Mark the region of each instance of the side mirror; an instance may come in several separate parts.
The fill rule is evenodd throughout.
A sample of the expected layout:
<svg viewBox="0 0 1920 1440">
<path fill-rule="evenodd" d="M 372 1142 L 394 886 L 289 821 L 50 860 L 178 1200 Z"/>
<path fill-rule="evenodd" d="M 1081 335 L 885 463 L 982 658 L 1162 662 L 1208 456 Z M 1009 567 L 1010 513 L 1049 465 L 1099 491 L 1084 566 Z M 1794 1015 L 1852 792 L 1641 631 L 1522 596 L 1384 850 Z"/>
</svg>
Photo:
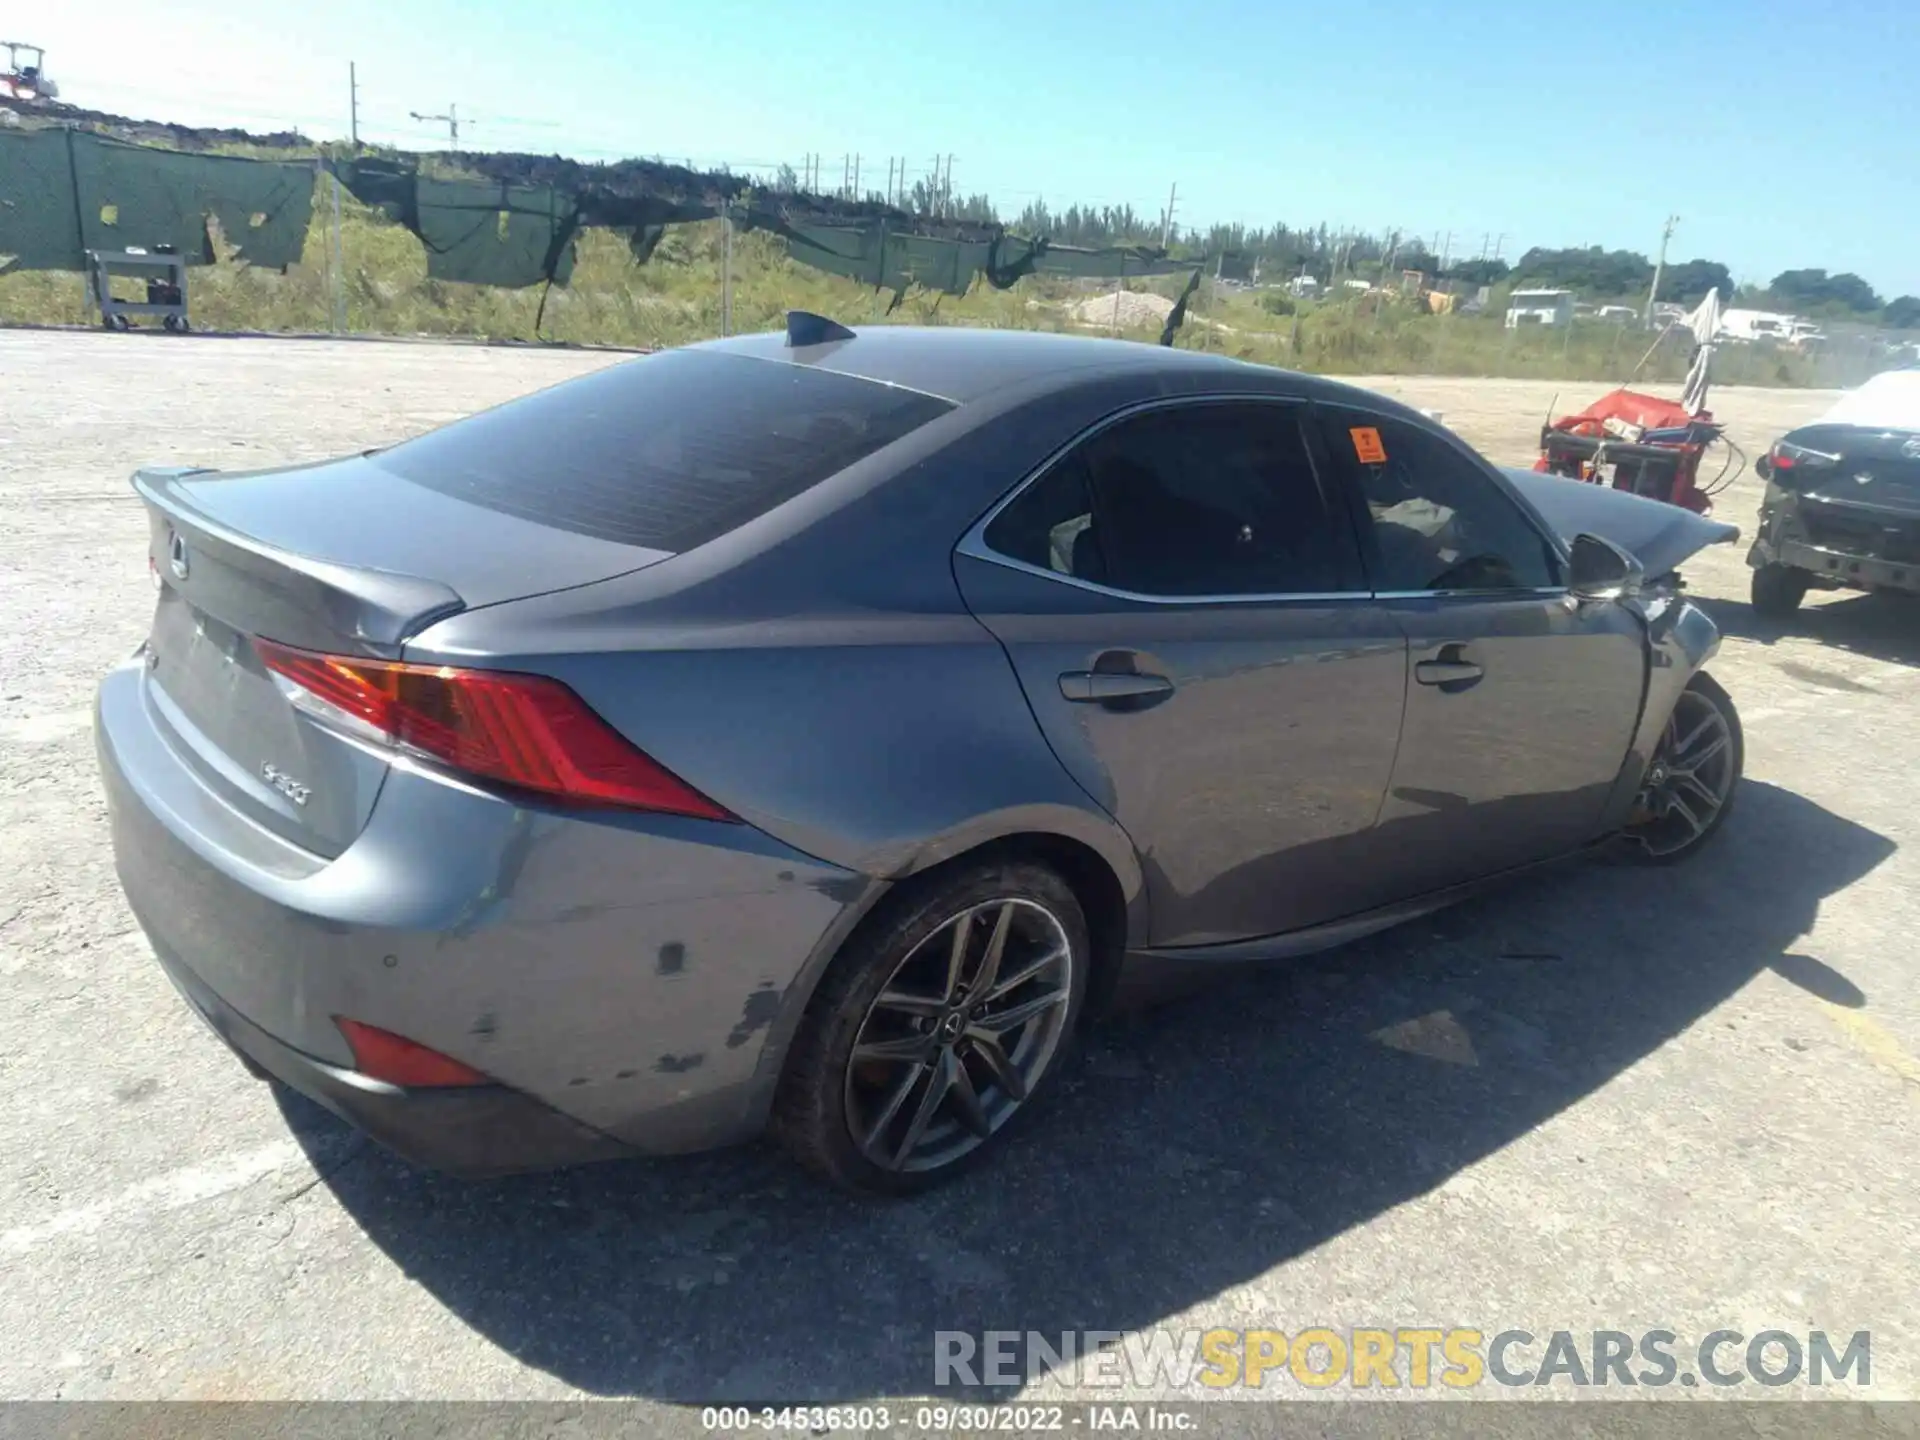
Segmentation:
<svg viewBox="0 0 1920 1440">
<path fill-rule="evenodd" d="M 1757 477 L 1763 481 L 1770 481 L 1773 477 L 1774 465 L 1770 454 L 1763 454 L 1754 463 L 1754 470 Z"/>
<path fill-rule="evenodd" d="M 1569 592 L 1578 599 L 1590 601 L 1610 601 L 1628 598 L 1638 593 L 1644 581 L 1644 570 L 1640 562 L 1626 550 L 1596 535 L 1580 533 L 1571 544 Z"/>
</svg>

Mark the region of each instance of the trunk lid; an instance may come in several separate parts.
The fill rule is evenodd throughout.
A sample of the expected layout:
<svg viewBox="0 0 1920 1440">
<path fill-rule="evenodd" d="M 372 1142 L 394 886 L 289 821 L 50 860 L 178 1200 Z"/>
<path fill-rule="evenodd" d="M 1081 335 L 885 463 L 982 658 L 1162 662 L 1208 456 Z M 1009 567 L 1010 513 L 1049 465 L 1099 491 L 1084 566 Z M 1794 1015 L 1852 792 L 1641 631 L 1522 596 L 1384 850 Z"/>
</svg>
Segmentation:
<svg viewBox="0 0 1920 1440">
<path fill-rule="evenodd" d="M 1832 466 L 1802 467 L 1775 475 L 1778 484 L 1841 506 L 1866 508 L 1908 519 L 1920 518 L 1920 431 L 1822 423 L 1798 429 L 1785 437 L 1788 443 L 1838 458 Z"/>
<path fill-rule="evenodd" d="M 160 590 L 147 653 L 149 701 L 181 757 L 210 789 L 261 826 L 324 857 L 338 855 L 363 829 L 388 769 L 389 756 L 377 746 L 346 737 L 291 704 L 252 646 L 255 636 L 325 653 L 399 657 L 404 640 L 430 622 L 458 611 L 610 578 L 665 558 L 665 552 L 551 528 L 426 489 L 360 458 L 242 475 L 159 467 L 136 472 L 133 485 L 149 508 L 151 564 Z"/>
</svg>

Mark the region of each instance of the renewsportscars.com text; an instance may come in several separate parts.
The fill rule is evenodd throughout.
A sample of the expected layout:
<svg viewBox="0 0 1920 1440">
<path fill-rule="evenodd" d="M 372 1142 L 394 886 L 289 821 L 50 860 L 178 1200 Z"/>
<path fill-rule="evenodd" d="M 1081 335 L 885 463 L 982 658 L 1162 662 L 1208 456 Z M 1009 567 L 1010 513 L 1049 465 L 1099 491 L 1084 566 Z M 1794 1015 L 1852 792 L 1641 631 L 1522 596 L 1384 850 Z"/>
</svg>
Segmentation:
<svg viewBox="0 0 1920 1440">
<path fill-rule="evenodd" d="M 1769 1329 L 1750 1334 L 1723 1328 L 1691 1341 L 1668 1329 L 1535 1332 L 1432 1327 L 1350 1328 L 1311 1327 L 1290 1333 L 1275 1329 L 1106 1332 L 939 1331 L 934 1336 L 934 1387 L 1016 1385 L 1069 1371 L 1078 1386 L 1234 1390 L 1293 1387 L 1362 1389 L 1512 1387 L 1871 1386 L 1871 1334 Z"/>
</svg>

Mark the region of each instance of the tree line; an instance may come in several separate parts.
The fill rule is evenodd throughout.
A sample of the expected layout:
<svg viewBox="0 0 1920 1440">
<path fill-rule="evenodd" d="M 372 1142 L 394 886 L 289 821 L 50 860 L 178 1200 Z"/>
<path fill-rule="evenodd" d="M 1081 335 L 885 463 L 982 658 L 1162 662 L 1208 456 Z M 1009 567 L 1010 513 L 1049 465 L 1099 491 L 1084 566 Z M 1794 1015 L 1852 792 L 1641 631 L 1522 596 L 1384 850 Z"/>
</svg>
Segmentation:
<svg viewBox="0 0 1920 1440">
<path fill-rule="evenodd" d="M 1783 271 L 1765 285 L 1735 285 L 1727 265 L 1698 258 L 1665 266 L 1656 299 L 1692 306 L 1716 288 L 1726 303 L 1824 318 L 1876 322 L 1894 328 L 1920 328 L 1920 297 L 1906 295 L 1885 301 L 1864 278 L 1852 273 L 1831 274 L 1819 267 Z M 1516 284 L 1566 287 L 1591 299 L 1626 298 L 1644 302 L 1653 282 L 1655 265 L 1647 256 L 1624 250 L 1607 251 L 1599 247 L 1528 250 L 1512 269 Z"/>
</svg>

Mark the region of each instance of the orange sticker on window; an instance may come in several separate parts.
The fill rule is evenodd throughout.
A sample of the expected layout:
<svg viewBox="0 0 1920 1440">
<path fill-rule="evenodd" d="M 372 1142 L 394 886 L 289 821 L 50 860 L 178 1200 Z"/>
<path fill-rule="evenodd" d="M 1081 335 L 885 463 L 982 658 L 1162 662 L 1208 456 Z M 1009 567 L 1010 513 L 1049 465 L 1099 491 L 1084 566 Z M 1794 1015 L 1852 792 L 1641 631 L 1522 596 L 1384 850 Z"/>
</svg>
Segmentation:
<svg viewBox="0 0 1920 1440">
<path fill-rule="evenodd" d="M 1349 432 L 1359 461 L 1367 465 L 1386 463 L 1387 455 L 1379 429 L 1372 427 L 1352 427 Z"/>
</svg>

